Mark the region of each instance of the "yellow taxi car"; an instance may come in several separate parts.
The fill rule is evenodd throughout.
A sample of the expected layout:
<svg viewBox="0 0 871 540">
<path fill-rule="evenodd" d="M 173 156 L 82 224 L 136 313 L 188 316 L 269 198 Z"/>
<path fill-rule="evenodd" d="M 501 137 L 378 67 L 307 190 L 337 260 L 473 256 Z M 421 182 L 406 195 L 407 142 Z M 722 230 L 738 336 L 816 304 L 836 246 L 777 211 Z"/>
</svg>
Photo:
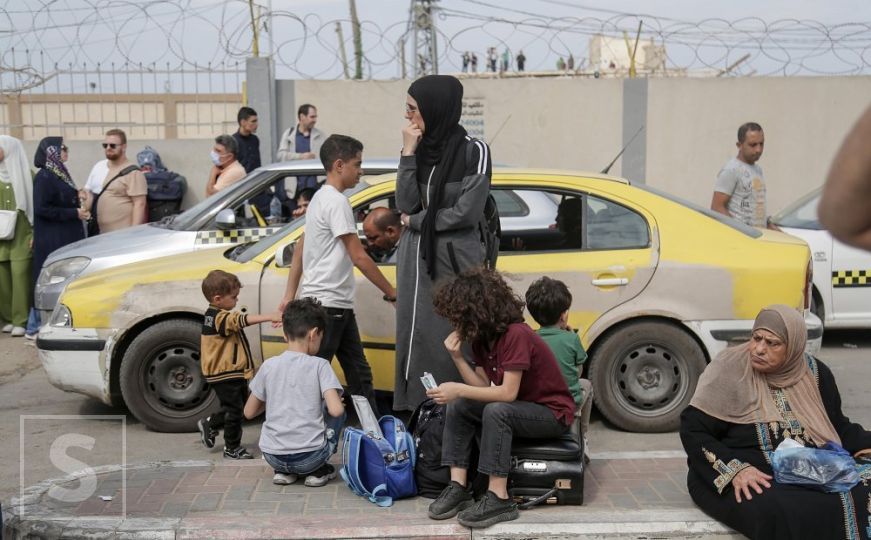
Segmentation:
<svg viewBox="0 0 871 540">
<path fill-rule="evenodd" d="M 731 219 L 615 177 L 571 172 L 496 168 L 491 182 L 504 228 L 498 265 L 521 296 L 531 282 L 544 274 L 565 281 L 574 294 L 569 324 L 579 329 L 590 357 L 586 368 L 594 386 L 596 407 L 614 424 L 629 431 L 649 432 L 674 430 L 707 362 L 727 345 L 748 339 L 754 318 L 763 306 L 781 302 L 802 311 L 808 323 L 808 352 L 819 350 L 823 326 L 808 308 L 811 279 L 810 252 L 807 244 L 783 233 L 747 227 Z M 37 344 L 42 362 L 54 386 L 89 395 L 108 403 L 124 403 L 141 422 L 158 431 L 193 431 L 196 420 L 217 404 L 198 368 L 200 331 L 205 303 L 199 284 L 209 270 L 221 269 L 238 275 L 243 285 L 237 307 L 254 313 L 275 310 L 286 286 L 289 246 L 303 233 L 303 217 L 256 242 L 168 256 L 107 268 L 72 279 L 63 292 L 48 324 L 41 330 Z M 356 306 L 360 331 L 378 390 L 391 391 L 394 375 L 395 310 L 383 301 L 380 292 L 358 273 Z M 359 224 L 370 208 L 393 205 L 395 174 L 369 178 L 348 194 Z M 265 324 L 246 329 L 257 360 L 279 353 L 285 345 L 280 330 Z M 578 228 L 556 227 L 558 207 L 575 209 L 570 217 Z M 394 281 L 395 266 L 381 263 L 382 273 Z"/>
</svg>

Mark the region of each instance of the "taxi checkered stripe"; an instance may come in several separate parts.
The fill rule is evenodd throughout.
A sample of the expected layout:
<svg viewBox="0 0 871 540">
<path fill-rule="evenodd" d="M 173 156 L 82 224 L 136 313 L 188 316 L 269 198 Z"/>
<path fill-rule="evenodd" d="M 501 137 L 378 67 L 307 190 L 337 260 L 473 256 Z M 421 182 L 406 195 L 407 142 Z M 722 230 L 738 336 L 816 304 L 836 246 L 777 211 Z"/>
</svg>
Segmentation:
<svg viewBox="0 0 871 540">
<path fill-rule="evenodd" d="M 256 241 L 263 237 L 271 235 L 280 229 L 280 227 L 269 227 L 267 228 L 255 228 L 251 229 L 200 231 L 197 234 L 196 243 L 202 245 L 212 245 L 227 244 L 246 243 Z"/>
<path fill-rule="evenodd" d="M 836 288 L 851 287 L 871 287 L 871 269 L 867 270 L 856 270 L 834 271 L 832 273 L 832 286 Z"/>
</svg>

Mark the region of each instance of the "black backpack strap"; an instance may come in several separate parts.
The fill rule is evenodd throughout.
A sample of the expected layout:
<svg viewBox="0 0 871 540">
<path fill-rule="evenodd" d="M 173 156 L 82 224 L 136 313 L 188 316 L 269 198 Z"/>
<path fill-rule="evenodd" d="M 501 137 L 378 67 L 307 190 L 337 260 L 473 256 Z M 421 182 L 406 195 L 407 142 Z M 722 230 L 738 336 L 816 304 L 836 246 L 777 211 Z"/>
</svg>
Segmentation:
<svg viewBox="0 0 871 540">
<path fill-rule="evenodd" d="M 104 192 L 115 180 L 128 174 L 136 170 L 140 170 L 137 165 L 130 165 L 126 167 L 109 180 L 101 189 L 101 193 L 96 195 L 98 196 Z"/>
</svg>

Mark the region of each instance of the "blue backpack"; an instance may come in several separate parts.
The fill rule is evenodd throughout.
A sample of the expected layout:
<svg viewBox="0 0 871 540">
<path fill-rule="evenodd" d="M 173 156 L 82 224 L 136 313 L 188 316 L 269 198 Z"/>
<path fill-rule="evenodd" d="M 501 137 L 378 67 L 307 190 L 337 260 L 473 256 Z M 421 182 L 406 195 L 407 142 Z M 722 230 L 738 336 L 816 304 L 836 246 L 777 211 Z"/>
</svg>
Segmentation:
<svg viewBox="0 0 871 540">
<path fill-rule="evenodd" d="M 370 501 L 382 507 L 392 506 L 394 499 L 417 495 L 414 473 L 415 457 L 414 441 L 402 421 L 392 416 L 386 415 L 378 421 L 385 438 L 381 438 L 357 428 L 346 428 L 343 437 L 343 446 L 341 476 L 355 494 L 366 497 Z"/>
</svg>

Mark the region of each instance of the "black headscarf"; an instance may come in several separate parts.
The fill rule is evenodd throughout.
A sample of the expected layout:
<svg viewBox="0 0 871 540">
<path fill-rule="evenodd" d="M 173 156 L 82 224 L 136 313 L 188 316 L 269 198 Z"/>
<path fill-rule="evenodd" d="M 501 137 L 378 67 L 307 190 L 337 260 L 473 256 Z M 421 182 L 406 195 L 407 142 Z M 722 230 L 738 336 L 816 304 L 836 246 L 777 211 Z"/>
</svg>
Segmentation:
<svg viewBox="0 0 871 540">
<path fill-rule="evenodd" d="M 416 102 L 425 124 L 425 131 L 416 151 L 417 179 L 419 184 L 426 185 L 430 168 L 434 166 L 435 170 L 432 174 L 430 195 L 421 230 L 421 252 L 430 278 L 435 278 L 436 255 L 435 228 L 436 215 L 441 206 L 444 186 L 448 178 L 464 175 L 465 170 L 464 155 L 466 131 L 459 123 L 462 110 L 463 87 L 459 80 L 452 76 L 442 75 L 431 75 L 420 78 L 411 84 L 408 93 Z"/>
</svg>

